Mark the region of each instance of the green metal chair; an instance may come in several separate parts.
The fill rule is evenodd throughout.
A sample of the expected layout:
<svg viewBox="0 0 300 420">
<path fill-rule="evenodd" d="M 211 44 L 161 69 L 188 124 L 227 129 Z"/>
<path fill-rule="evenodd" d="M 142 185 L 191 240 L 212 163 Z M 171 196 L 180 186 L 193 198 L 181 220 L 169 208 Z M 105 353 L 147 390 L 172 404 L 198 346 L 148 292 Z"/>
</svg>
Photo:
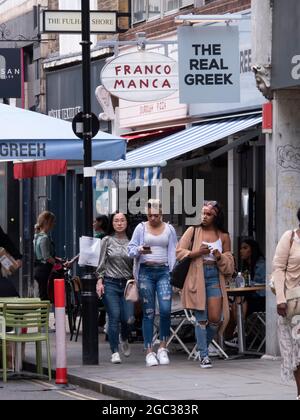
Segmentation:
<svg viewBox="0 0 300 420">
<path fill-rule="evenodd" d="M 2 355 L 3 377 L 3 382 L 7 382 L 6 342 L 11 342 L 17 343 L 36 342 L 36 354 L 37 372 L 42 374 L 42 364 L 41 343 L 45 340 L 47 349 L 48 371 L 48 377 L 51 382 L 51 361 L 50 356 L 49 329 L 49 320 L 50 302 L 42 302 L 38 303 L 3 303 L 0 314 L 0 338 L 2 341 Z M 7 333 L 6 328 L 14 329 L 12 332 Z"/>
</svg>

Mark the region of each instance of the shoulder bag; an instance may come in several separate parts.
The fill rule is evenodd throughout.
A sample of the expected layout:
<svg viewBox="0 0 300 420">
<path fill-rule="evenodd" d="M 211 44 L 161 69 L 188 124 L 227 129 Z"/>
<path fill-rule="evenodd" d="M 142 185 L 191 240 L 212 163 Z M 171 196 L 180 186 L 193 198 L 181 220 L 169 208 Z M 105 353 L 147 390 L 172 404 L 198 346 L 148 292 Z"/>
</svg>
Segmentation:
<svg viewBox="0 0 300 420">
<path fill-rule="evenodd" d="M 135 279 L 131 279 L 127 281 L 124 292 L 124 297 L 126 301 L 137 302 L 139 299 L 138 287 L 137 283 Z"/>
<path fill-rule="evenodd" d="M 185 280 L 188 273 L 191 261 L 191 257 L 186 257 L 180 261 L 177 261 L 171 273 L 171 281 L 170 281 L 172 286 L 179 289 L 183 289 Z M 189 250 L 192 250 L 193 246 L 196 228 L 194 228 L 193 234 L 190 245 Z"/>
</svg>

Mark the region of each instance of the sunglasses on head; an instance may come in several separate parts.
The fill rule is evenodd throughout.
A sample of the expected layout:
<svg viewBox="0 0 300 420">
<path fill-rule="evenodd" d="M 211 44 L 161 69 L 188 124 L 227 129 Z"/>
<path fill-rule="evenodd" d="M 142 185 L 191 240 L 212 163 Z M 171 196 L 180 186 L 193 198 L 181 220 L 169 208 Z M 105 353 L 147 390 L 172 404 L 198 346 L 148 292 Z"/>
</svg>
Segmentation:
<svg viewBox="0 0 300 420">
<path fill-rule="evenodd" d="M 204 200 L 204 206 L 210 205 L 214 207 L 218 205 L 218 202 L 216 201 L 210 201 L 206 200 L 205 202 Z"/>
</svg>

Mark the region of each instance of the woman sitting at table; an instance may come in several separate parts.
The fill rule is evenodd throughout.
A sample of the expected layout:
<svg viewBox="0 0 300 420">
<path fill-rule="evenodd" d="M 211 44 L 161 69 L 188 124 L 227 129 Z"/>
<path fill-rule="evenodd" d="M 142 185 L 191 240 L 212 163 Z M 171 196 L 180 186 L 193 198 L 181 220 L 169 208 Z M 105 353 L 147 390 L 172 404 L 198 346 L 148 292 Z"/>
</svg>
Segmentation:
<svg viewBox="0 0 300 420">
<path fill-rule="evenodd" d="M 185 232 L 178 245 L 176 255 L 178 260 L 188 257 L 192 259 L 182 292 L 182 303 L 184 308 L 194 310 L 196 321 L 195 332 L 197 344 L 197 348 L 200 354 L 200 368 L 211 368 L 212 364 L 208 356 L 208 348 L 217 333 L 225 328 L 229 318 L 229 312 L 227 295 L 225 287 L 225 277 L 232 276 L 234 269 L 234 262 L 231 250 L 231 243 L 230 238 L 224 227 L 224 215 L 221 206 L 215 201 L 204 202 L 202 210 L 201 223 L 198 227 L 191 227 Z M 189 249 L 193 241 L 192 251 Z"/>
<path fill-rule="evenodd" d="M 251 285 L 265 285 L 266 277 L 266 270 L 265 259 L 258 243 L 258 242 L 251 238 L 243 238 L 240 249 L 241 267 L 241 272 L 245 274 L 246 272 L 250 277 Z M 243 314 L 245 319 L 254 312 L 265 312 L 265 290 L 247 293 L 247 294 L 243 299 Z M 236 299 L 232 302 L 231 309 L 231 315 L 235 325 L 236 323 L 237 304 Z M 238 342 L 237 335 L 236 332 L 231 340 L 225 341 L 225 344 L 230 347 L 238 347 Z"/>
</svg>

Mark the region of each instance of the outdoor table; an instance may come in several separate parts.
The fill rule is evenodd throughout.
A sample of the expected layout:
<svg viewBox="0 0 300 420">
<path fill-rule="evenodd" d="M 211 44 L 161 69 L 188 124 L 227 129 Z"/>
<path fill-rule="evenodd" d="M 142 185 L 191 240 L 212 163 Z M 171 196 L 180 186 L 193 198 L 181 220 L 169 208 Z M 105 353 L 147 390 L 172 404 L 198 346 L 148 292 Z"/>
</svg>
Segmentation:
<svg viewBox="0 0 300 420">
<path fill-rule="evenodd" d="M 238 344 L 239 354 L 245 354 L 245 330 L 242 304 L 242 300 L 237 300 L 237 324 L 238 340 Z M 227 294 L 233 296 L 246 296 L 248 293 L 265 290 L 265 285 L 258 285 L 254 286 L 238 288 L 233 288 L 229 287 L 226 289 Z"/>
<path fill-rule="evenodd" d="M 37 303 L 41 302 L 40 298 L 29 298 L 9 297 L 0 297 L 0 316 L 2 311 L 4 303 L 9 304 L 11 303 L 16 304 L 30 304 Z M 20 343 L 16 343 L 15 365 L 15 373 L 19 373 L 22 369 L 22 353 L 21 355 L 22 349 Z M 42 343 L 38 343 L 39 347 Z"/>
</svg>

